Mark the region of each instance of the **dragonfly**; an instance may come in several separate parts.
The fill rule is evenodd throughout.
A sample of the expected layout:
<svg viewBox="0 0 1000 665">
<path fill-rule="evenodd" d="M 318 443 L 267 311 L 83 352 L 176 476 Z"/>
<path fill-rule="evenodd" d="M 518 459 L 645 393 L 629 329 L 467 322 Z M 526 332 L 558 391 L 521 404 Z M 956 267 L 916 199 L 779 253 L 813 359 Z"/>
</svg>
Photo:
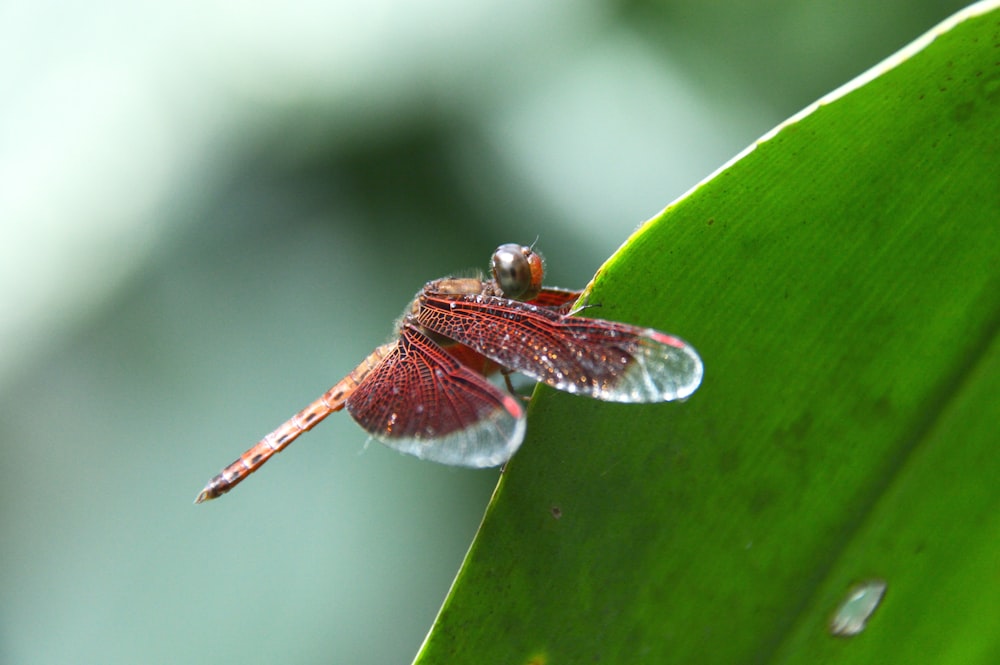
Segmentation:
<svg viewBox="0 0 1000 665">
<path fill-rule="evenodd" d="M 649 403 L 684 400 L 696 391 L 703 377 L 703 364 L 696 350 L 681 338 L 654 329 L 577 315 L 589 306 L 575 306 L 583 292 L 544 286 L 544 260 L 533 247 L 505 243 L 493 253 L 489 277 L 447 277 L 430 281 L 418 292 L 397 323 L 397 337 L 375 350 L 333 387 L 254 445 L 207 483 L 195 503 L 221 497 L 331 413 L 345 409 L 364 430 L 388 447 L 423 459 L 450 465 L 478 468 L 498 466 L 508 461 L 520 447 L 526 431 L 526 412 L 519 396 L 492 383 L 487 377 L 497 371 L 518 372 L 554 388 L 608 402 Z"/>
</svg>

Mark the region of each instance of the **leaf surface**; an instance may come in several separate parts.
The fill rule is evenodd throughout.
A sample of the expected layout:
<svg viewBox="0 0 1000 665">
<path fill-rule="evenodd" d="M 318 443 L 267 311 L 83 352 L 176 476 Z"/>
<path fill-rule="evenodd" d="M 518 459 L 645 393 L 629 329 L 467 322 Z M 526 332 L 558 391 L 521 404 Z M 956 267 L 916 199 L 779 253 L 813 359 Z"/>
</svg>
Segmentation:
<svg viewBox="0 0 1000 665">
<path fill-rule="evenodd" d="M 468 663 L 994 663 L 1000 661 L 1000 457 L 997 444 L 1000 402 L 1000 10 L 985 2 L 954 18 L 861 78 L 787 122 L 640 229 L 594 278 L 587 315 L 654 327 L 682 336 L 699 350 L 706 366 L 703 387 L 684 404 L 610 405 L 539 388 L 531 402 L 527 440 L 502 477 L 477 537 L 417 661 L 421 665 Z M 829 620 L 854 583 L 884 579 L 888 591 L 861 634 L 851 638 L 831 636 Z"/>
</svg>

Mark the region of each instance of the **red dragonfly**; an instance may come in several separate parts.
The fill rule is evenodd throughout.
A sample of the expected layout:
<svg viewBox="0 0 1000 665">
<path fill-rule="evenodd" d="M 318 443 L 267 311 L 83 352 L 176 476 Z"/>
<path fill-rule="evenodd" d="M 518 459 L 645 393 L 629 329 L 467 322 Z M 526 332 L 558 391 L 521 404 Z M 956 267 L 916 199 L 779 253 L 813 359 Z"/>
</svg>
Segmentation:
<svg viewBox="0 0 1000 665">
<path fill-rule="evenodd" d="M 489 382 L 484 376 L 497 370 L 520 372 L 555 388 L 605 401 L 635 403 L 679 400 L 690 396 L 700 385 L 704 368 L 696 351 L 682 339 L 651 329 L 598 319 L 576 317 L 573 305 L 582 292 L 542 286 L 544 270 L 542 257 L 530 247 L 507 243 L 494 251 L 491 278 L 445 278 L 427 282 L 398 321 L 398 338 L 375 349 L 362 363 L 326 393 L 274 430 L 210 480 L 196 499 L 196 503 L 220 497 L 264 464 L 268 459 L 332 413 L 345 407 L 362 428 L 389 447 L 425 459 L 451 465 L 482 468 L 503 464 L 517 451 L 525 433 L 525 411 L 518 398 Z"/>
</svg>

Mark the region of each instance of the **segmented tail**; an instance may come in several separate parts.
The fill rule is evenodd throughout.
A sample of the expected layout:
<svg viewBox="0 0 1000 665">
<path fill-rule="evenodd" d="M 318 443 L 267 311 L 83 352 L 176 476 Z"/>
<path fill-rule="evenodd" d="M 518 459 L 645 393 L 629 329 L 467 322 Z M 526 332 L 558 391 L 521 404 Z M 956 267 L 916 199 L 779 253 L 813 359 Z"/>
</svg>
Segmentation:
<svg viewBox="0 0 1000 665">
<path fill-rule="evenodd" d="M 355 369 L 319 398 L 267 435 L 208 482 L 194 502 L 198 503 L 217 498 L 226 493 L 263 465 L 271 457 L 282 450 L 302 434 L 312 428 L 332 413 L 343 409 L 347 400 L 363 380 L 396 345 L 393 341 L 376 349 Z"/>
</svg>

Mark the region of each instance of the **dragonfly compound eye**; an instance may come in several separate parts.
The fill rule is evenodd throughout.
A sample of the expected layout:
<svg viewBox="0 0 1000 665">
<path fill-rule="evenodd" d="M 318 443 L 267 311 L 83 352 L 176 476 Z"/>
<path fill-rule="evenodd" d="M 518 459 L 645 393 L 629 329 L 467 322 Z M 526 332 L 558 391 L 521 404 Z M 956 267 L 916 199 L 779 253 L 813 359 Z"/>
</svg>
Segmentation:
<svg viewBox="0 0 1000 665">
<path fill-rule="evenodd" d="M 494 277 L 505 297 L 518 300 L 530 300 L 539 294 L 543 278 L 543 268 L 541 256 L 528 247 L 515 244 L 506 244 L 499 247 L 494 253 L 492 261 L 492 269 Z"/>
</svg>

